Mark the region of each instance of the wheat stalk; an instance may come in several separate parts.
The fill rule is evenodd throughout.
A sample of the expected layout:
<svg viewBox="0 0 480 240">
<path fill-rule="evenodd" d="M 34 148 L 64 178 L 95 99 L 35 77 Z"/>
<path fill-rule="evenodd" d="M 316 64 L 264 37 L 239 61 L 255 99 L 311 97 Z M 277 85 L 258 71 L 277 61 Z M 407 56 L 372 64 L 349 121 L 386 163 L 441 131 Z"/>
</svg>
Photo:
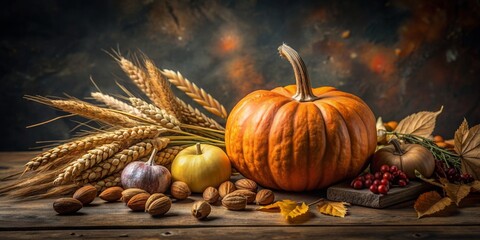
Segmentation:
<svg viewBox="0 0 480 240">
<path fill-rule="evenodd" d="M 125 114 L 119 113 L 109 109 L 99 107 L 89 103 L 79 100 L 75 99 L 67 100 L 54 100 L 42 97 L 26 96 L 25 98 L 29 100 L 35 101 L 40 103 L 54 107 L 63 111 L 72 113 L 89 119 L 96 120 L 100 121 L 113 126 L 127 127 L 131 127 L 138 126 L 140 123 L 126 116 Z"/>
<path fill-rule="evenodd" d="M 130 105 L 112 96 L 98 92 L 92 92 L 91 95 L 94 99 L 105 104 L 107 106 L 111 108 L 131 114 L 135 115 L 142 118 L 147 118 L 147 116 L 142 113 L 137 109 Z"/>
<path fill-rule="evenodd" d="M 134 107 L 138 109 L 144 114 L 151 119 L 152 119 L 158 123 L 162 126 L 169 129 L 180 129 L 180 123 L 176 117 L 167 113 L 166 111 L 146 102 L 140 99 L 136 98 L 130 98 L 130 101 Z"/>
<path fill-rule="evenodd" d="M 179 105 L 181 109 L 182 115 L 184 119 L 184 123 L 188 124 L 197 125 L 199 126 L 213 129 L 224 130 L 224 128 L 218 123 L 214 120 L 208 117 L 202 113 L 196 108 L 192 107 L 191 105 L 184 102 L 184 101 L 179 98 L 177 98 L 177 102 Z"/>
<path fill-rule="evenodd" d="M 203 89 L 198 87 L 195 83 L 192 82 L 187 79 L 179 72 L 177 72 L 171 70 L 165 69 L 161 73 L 173 84 L 202 106 L 208 111 L 212 113 L 225 119 L 227 117 L 227 113 L 225 107 Z"/>
<path fill-rule="evenodd" d="M 150 82 L 149 82 L 147 73 L 141 68 L 135 65 L 135 64 L 123 57 L 119 56 L 116 60 L 122 69 L 126 74 L 149 99 L 158 106 L 162 106 L 162 102 L 161 98 L 156 95 L 153 91 L 153 87 L 152 87 Z"/>
<path fill-rule="evenodd" d="M 153 62 L 149 59 L 145 57 L 145 64 L 148 74 L 148 79 L 150 83 L 153 94 L 154 94 L 159 98 L 160 102 L 157 106 L 162 109 L 163 109 L 169 114 L 173 116 L 178 117 L 180 114 L 175 97 L 169 85 L 169 83 L 160 72 Z"/>
<path fill-rule="evenodd" d="M 124 167 L 130 163 L 148 155 L 152 152 L 154 146 L 158 149 L 162 149 L 166 147 L 170 139 L 161 137 L 155 139 L 145 140 L 129 147 L 119 152 L 112 157 L 105 160 L 88 169 L 84 170 L 74 181 L 78 183 L 80 182 L 84 184 L 101 179 L 107 176 L 120 171 L 124 169 Z"/>
<path fill-rule="evenodd" d="M 106 189 L 110 187 L 117 186 L 121 186 L 121 173 L 119 172 L 117 172 L 105 178 L 95 182 L 93 182 L 90 184 L 96 188 L 98 192 L 102 192 Z"/>
<path fill-rule="evenodd" d="M 100 145 L 117 141 L 122 141 L 128 139 L 134 139 L 151 138 L 156 136 L 165 131 L 165 129 L 155 126 L 138 126 L 138 127 L 118 129 L 114 131 L 87 136 L 75 141 L 69 142 L 58 146 L 44 152 L 35 157 L 27 163 L 25 171 L 34 170 L 56 159 L 69 155 L 75 155 L 94 148 Z"/>
<path fill-rule="evenodd" d="M 155 159 L 155 163 L 159 165 L 166 166 L 166 167 L 170 165 L 173 161 L 178 153 L 182 150 L 188 146 L 186 145 L 182 146 L 174 146 L 166 148 L 156 154 Z"/>
<path fill-rule="evenodd" d="M 83 171 L 88 168 L 90 168 L 104 160 L 109 158 L 119 151 L 122 147 L 122 143 L 118 142 L 112 142 L 114 143 L 105 144 L 90 150 L 80 158 L 69 164 L 69 166 L 61 173 L 60 173 L 54 181 L 54 185 L 61 185 L 69 182 L 77 176 Z"/>
</svg>

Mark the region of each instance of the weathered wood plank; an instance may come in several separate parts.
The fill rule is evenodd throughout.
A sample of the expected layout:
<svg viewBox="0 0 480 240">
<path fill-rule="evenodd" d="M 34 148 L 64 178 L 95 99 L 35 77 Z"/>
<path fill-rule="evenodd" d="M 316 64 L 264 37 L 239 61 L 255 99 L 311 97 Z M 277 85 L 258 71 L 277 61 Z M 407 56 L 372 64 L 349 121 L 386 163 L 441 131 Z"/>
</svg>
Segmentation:
<svg viewBox="0 0 480 240">
<path fill-rule="evenodd" d="M 480 235 L 480 229 L 475 226 L 433 226 L 421 227 L 417 226 L 401 227 L 391 227 L 385 228 L 379 227 L 373 228 L 369 226 L 338 227 L 334 226 L 321 227 L 315 226 L 299 226 L 297 227 L 226 227 L 222 228 L 216 227 L 178 228 L 156 229 L 120 229 L 98 230 L 76 230 L 16 231 L 8 231 L 0 233 L 3 239 L 80 239 L 172 239 L 254 239 L 258 240 L 285 239 L 373 239 L 393 239 L 391 240 L 415 239 L 438 240 L 445 239 L 449 240 L 454 239 L 458 240 L 463 239 L 477 239 Z"/>
<path fill-rule="evenodd" d="M 342 183 L 332 186 L 327 189 L 327 199 L 334 201 L 342 201 L 358 205 L 375 208 L 384 208 L 410 200 L 414 200 L 422 193 L 427 191 L 432 188 L 429 184 L 423 182 L 411 181 L 408 185 L 402 188 L 399 187 L 390 189 L 387 195 L 379 194 L 375 194 L 366 189 L 359 190 L 351 188 L 348 183 Z"/>
</svg>

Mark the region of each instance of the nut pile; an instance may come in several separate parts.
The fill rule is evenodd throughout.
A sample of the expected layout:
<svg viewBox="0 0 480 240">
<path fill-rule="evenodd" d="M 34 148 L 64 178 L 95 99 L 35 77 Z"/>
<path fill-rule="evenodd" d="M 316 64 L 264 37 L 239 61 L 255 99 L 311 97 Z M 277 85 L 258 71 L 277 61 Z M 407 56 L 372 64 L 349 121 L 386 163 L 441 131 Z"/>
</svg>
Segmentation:
<svg viewBox="0 0 480 240">
<path fill-rule="evenodd" d="M 214 187 L 207 187 L 202 194 L 203 200 L 194 202 L 191 209 L 192 216 L 200 220 L 206 219 L 212 211 L 212 205 L 221 205 L 229 210 L 236 211 L 244 210 L 248 204 L 267 205 L 273 203 L 275 199 L 274 193 L 270 190 L 266 189 L 262 189 L 257 192 L 258 188 L 257 183 L 249 179 L 240 179 L 235 182 L 227 181 L 221 184 L 218 189 Z M 170 186 L 169 196 L 163 193 L 155 193 L 151 194 L 143 189 L 137 188 L 124 189 L 118 186 L 107 188 L 98 195 L 99 198 L 107 202 L 114 202 L 121 201 L 129 208 L 133 211 L 139 212 L 144 211 L 154 217 L 158 217 L 166 214 L 172 207 L 172 201 L 171 197 L 178 201 L 186 199 L 191 195 L 191 191 L 189 187 L 185 182 L 175 181 Z M 95 187 L 88 185 L 78 189 L 74 194 L 72 198 L 62 198 L 58 199 L 53 203 L 53 207 L 56 212 L 60 214 L 71 214 L 80 210 L 83 206 L 91 203 L 97 196 L 97 191 Z"/>
</svg>

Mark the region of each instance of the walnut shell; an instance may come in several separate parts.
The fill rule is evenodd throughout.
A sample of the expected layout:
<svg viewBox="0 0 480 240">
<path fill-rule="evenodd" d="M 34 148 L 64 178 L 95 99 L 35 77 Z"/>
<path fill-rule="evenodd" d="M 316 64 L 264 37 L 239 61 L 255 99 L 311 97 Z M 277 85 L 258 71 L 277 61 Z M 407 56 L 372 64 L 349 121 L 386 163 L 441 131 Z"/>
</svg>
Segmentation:
<svg viewBox="0 0 480 240">
<path fill-rule="evenodd" d="M 273 203 L 275 198 L 274 192 L 268 189 L 263 189 L 259 191 L 258 192 L 255 200 L 258 205 L 267 205 Z"/>
<path fill-rule="evenodd" d="M 252 180 L 244 178 L 245 179 L 241 179 L 235 182 L 235 187 L 238 189 L 245 189 L 253 192 L 257 192 L 258 184 Z"/>
<path fill-rule="evenodd" d="M 218 189 L 220 197 L 222 198 L 226 196 L 227 194 L 231 193 L 236 190 L 236 188 L 234 184 L 230 181 L 226 181 L 221 184 Z"/>
<path fill-rule="evenodd" d="M 205 201 L 197 201 L 193 204 L 191 212 L 194 217 L 200 220 L 205 218 L 209 215 L 211 211 L 211 207 L 209 203 Z"/>
<path fill-rule="evenodd" d="M 78 200 L 84 205 L 86 205 L 90 203 L 96 198 L 97 194 L 97 189 L 91 185 L 86 185 L 76 190 L 74 194 L 73 193 L 73 198 Z"/>
<path fill-rule="evenodd" d="M 172 202 L 170 198 L 166 196 L 165 196 L 157 199 L 150 204 L 149 204 L 147 211 L 151 216 L 159 216 L 163 215 L 169 211 L 171 207 Z"/>
<path fill-rule="evenodd" d="M 247 202 L 247 198 L 243 195 L 239 193 L 229 193 L 231 194 L 227 194 L 222 200 L 222 205 L 229 210 L 234 210 L 236 211 L 243 210 L 246 208 Z"/>
<path fill-rule="evenodd" d="M 150 196 L 150 194 L 148 193 L 141 193 L 134 196 L 128 201 L 127 206 L 133 211 L 143 211 L 145 210 L 145 206 L 147 201 Z"/>
<path fill-rule="evenodd" d="M 240 189 L 235 191 L 232 193 L 237 193 L 241 194 L 246 197 L 247 201 L 247 204 L 252 203 L 254 202 L 256 197 L 256 193 L 249 190 L 244 189 Z"/>
<path fill-rule="evenodd" d="M 121 200 L 125 203 L 127 204 L 132 197 L 138 194 L 143 193 L 148 193 L 145 190 L 137 188 L 130 188 L 123 191 L 122 194 Z"/>
<path fill-rule="evenodd" d="M 112 187 L 105 189 L 101 194 L 100 192 L 99 198 L 108 202 L 113 202 L 117 201 L 122 198 L 122 193 L 124 190 L 124 189 L 118 186 L 114 186 L 116 187 Z"/>
<path fill-rule="evenodd" d="M 207 202 L 211 204 L 213 204 L 218 201 L 218 200 L 220 197 L 219 192 L 216 188 L 212 187 L 207 187 L 203 193 L 203 199 Z"/>
<path fill-rule="evenodd" d="M 53 207 L 56 212 L 60 214 L 69 214 L 74 213 L 81 209 L 83 207 L 82 203 L 78 200 L 74 198 L 62 198 L 55 200 L 53 203 Z"/>
<path fill-rule="evenodd" d="M 187 198 L 191 195 L 191 191 L 187 184 L 184 182 L 180 181 L 176 181 L 172 183 L 170 192 L 173 197 L 179 200 L 182 200 Z"/>
</svg>

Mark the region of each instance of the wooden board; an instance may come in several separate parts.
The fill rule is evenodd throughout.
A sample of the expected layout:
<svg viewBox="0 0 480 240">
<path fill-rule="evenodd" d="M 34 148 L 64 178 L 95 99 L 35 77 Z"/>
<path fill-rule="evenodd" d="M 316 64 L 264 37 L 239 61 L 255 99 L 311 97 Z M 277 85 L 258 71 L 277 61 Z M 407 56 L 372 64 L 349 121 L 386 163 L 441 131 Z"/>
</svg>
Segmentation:
<svg viewBox="0 0 480 240">
<path fill-rule="evenodd" d="M 432 188 L 429 184 L 423 182 L 411 181 L 408 185 L 402 188 L 399 187 L 393 188 L 385 195 L 381 194 L 375 194 L 366 189 L 358 190 L 350 187 L 349 183 L 341 183 L 328 188 L 327 191 L 327 199 L 334 201 L 342 201 L 357 205 L 375 208 L 384 208 L 410 200 L 416 199 L 420 194 L 427 191 Z"/>
</svg>

